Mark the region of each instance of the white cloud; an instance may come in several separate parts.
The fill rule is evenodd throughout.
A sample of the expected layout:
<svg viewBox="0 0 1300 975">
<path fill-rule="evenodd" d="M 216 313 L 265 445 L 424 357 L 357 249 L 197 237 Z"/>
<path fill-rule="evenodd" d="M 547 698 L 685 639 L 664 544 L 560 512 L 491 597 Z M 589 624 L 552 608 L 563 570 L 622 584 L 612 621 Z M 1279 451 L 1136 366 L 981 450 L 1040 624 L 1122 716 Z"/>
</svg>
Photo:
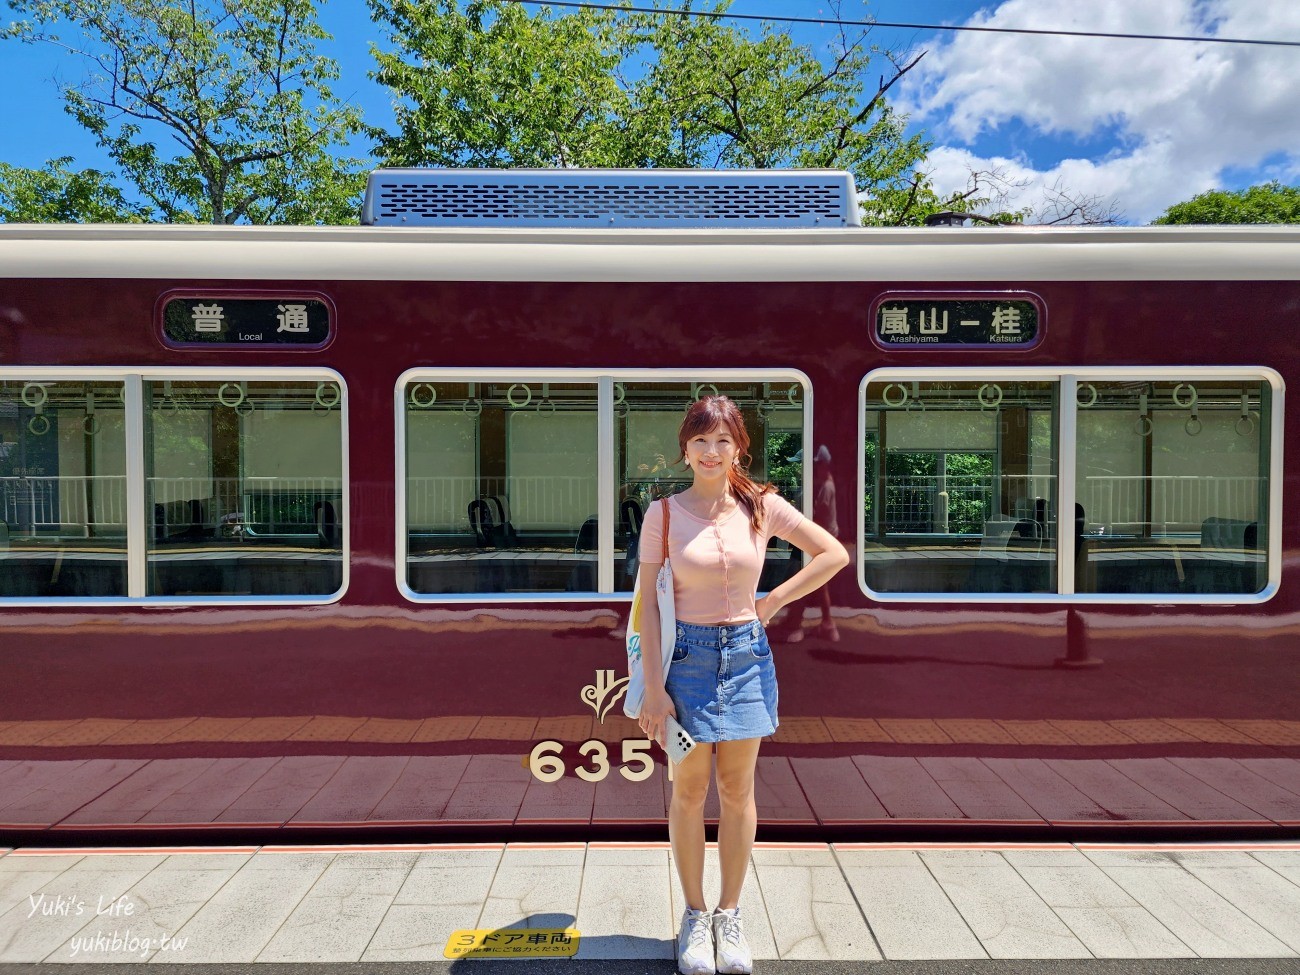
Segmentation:
<svg viewBox="0 0 1300 975">
<path fill-rule="evenodd" d="M 1171 204 L 1217 185 L 1226 167 L 1253 169 L 1273 159 L 1270 175 L 1293 176 L 1300 171 L 1300 50 L 1295 48 L 970 33 L 962 33 L 933 49 L 909 79 L 909 92 L 899 106 L 948 145 L 935 150 L 930 160 L 941 191 L 965 186 L 965 165 L 986 169 L 997 164 L 1038 187 L 1058 180 L 1075 191 L 1113 196 L 1131 220 L 1146 222 Z M 1007 0 L 992 10 L 975 14 L 970 25 L 1300 40 L 1300 2 L 1271 0 L 1076 0 Z M 1039 169 L 1031 159 L 979 159 L 963 146 L 1013 120 L 1048 135 L 1086 137 L 1115 132 L 1118 141 L 1101 157 L 1068 159 Z"/>
</svg>

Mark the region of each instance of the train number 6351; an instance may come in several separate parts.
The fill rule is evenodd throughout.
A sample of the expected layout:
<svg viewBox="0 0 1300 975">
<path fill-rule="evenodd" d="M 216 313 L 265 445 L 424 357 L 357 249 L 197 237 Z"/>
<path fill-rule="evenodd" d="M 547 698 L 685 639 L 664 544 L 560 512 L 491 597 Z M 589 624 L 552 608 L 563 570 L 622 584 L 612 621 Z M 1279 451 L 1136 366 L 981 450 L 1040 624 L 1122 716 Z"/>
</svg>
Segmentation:
<svg viewBox="0 0 1300 975">
<path fill-rule="evenodd" d="M 534 777 L 543 782 L 555 782 L 565 774 L 566 767 L 561 755 L 564 746 L 559 741 L 545 740 L 537 744 L 530 753 L 529 766 Z M 654 772 L 654 763 L 650 755 L 651 741 L 647 739 L 622 739 L 622 763 L 618 771 L 625 779 L 635 782 L 643 781 Z M 578 746 L 579 753 L 588 759 L 588 763 L 576 765 L 573 772 L 580 778 L 589 782 L 599 782 L 606 778 L 610 771 L 608 746 L 601 740 L 589 740 Z"/>
</svg>

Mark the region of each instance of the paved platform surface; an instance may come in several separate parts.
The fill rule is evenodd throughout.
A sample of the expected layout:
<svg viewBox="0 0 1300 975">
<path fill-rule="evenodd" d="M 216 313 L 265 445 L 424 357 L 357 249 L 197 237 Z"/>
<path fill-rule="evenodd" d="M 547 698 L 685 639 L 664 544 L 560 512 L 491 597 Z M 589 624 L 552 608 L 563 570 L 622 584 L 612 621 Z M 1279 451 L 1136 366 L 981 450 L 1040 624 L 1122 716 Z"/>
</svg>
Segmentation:
<svg viewBox="0 0 1300 975">
<path fill-rule="evenodd" d="M 39 964 L 177 964 L 212 971 L 274 971 L 281 963 L 312 971 L 378 971 L 447 972 L 472 964 L 478 970 L 670 972 L 675 928 L 682 909 L 668 844 L 552 844 L 13 849 L 0 854 L 0 969 L 17 972 Z M 742 908 L 760 970 L 784 973 L 862 970 L 925 972 L 1300 972 L 1300 842 L 1189 844 L 764 844 L 755 848 Z M 462 929 L 578 929 L 577 960 L 448 961 L 443 952 L 452 934 Z M 717 897 L 716 848 L 709 847 L 708 895 Z M 1105 959 L 1131 960 L 1118 968 Z"/>
</svg>

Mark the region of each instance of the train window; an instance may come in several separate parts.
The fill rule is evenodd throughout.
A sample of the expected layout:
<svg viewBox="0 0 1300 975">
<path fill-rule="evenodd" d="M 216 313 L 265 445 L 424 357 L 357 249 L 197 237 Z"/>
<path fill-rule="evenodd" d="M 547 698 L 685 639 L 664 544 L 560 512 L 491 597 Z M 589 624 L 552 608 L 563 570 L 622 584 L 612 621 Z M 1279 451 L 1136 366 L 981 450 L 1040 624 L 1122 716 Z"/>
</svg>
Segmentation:
<svg viewBox="0 0 1300 975">
<path fill-rule="evenodd" d="M 123 382 L 97 379 L 83 382 L 57 381 L 0 382 L 0 597 L 121 597 L 127 595 L 127 551 L 126 452 Z"/>
<path fill-rule="evenodd" d="M 147 595 L 179 597 L 230 596 L 329 596 L 343 588 L 343 440 L 340 385 L 330 381 L 149 379 L 144 382 L 147 569 Z"/>
<path fill-rule="evenodd" d="M 640 523 L 647 504 L 688 487 L 692 479 L 683 464 L 674 463 L 679 453 L 677 434 L 685 409 L 699 396 L 720 392 L 735 401 L 741 410 L 751 439 L 749 469 L 756 480 L 774 482 L 783 497 L 799 508 L 803 507 L 803 459 L 804 412 L 801 386 L 796 382 L 616 382 L 614 391 L 616 476 L 619 507 L 615 536 L 615 589 L 631 592 L 635 581 Z M 781 539 L 772 538 L 760 588 L 763 592 L 773 588 L 803 566 L 801 553 Z"/>
<path fill-rule="evenodd" d="M 402 376 L 396 388 L 399 437 L 399 584 L 408 599 L 430 602 L 498 594 L 503 600 L 625 596 L 632 591 L 639 559 L 639 532 L 647 505 L 690 485 L 685 467 L 677 463 L 677 431 L 687 407 L 699 396 L 719 392 L 733 398 L 742 409 L 751 438 L 751 472 L 775 483 L 788 501 L 803 508 L 808 389 L 805 377 L 792 372 L 574 370 L 561 378 L 526 369 L 515 373 L 417 369 Z M 771 589 L 801 564 L 801 554 L 774 539 L 760 588 Z"/>
<path fill-rule="evenodd" d="M 1267 369 L 1117 367 L 988 371 L 965 368 L 874 371 L 862 381 L 862 483 L 860 583 L 876 599 L 922 599 L 944 593 L 955 599 L 996 601 L 1000 594 L 1090 602 L 1242 602 L 1242 596 L 1265 600 L 1275 592 L 1280 571 L 1279 551 L 1281 380 Z"/>
<path fill-rule="evenodd" d="M 1076 591 L 1082 593 L 1197 594 L 1253 594 L 1264 590 L 1268 576 L 1269 463 L 1268 446 L 1272 412 L 1270 384 L 1258 381 L 1150 381 L 1135 377 L 1127 381 L 1081 381 L 1078 390 L 1078 444 L 1076 454 Z"/>
<path fill-rule="evenodd" d="M 868 588 L 879 593 L 1051 593 L 1056 591 L 1057 385 L 1048 381 L 967 381 L 869 382 L 865 393 L 863 574 Z"/>
<path fill-rule="evenodd" d="M 591 592 L 596 590 L 598 502 L 598 424 L 596 384 L 528 381 L 451 383 L 416 381 L 405 383 L 403 396 L 405 420 L 406 583 L 414 594 Z"/>
</svg>

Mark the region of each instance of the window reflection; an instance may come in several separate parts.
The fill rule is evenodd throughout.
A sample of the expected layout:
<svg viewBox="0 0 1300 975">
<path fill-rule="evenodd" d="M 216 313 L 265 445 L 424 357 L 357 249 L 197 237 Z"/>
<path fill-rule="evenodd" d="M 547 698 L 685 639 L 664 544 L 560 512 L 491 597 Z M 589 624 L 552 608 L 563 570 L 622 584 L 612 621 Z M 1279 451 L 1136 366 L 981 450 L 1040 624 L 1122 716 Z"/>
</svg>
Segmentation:
<svg viewBox="0 0 1300 975">
<path fill-rule="evenodd" d="M 145 382 L 146 502 L 151 521 L 148 533 L 148 594 L 172 596 L 291 595 L 331 595 L 342 586 L 342 436 L 340 387 L 334 382 L 202 382 L 159 380 Z"/>
<path fill-rule="evenodd" d="M 533 382 L 493 383 L 412 382 L 405 387 L 407 481 L 408 585 L 416 593 L 594 592 L 597 588 L 597 386 L 593 383 L 572 384 Z"/>
<path fill-rule="evenodd" d="M 877 592 L 1030 593 L 1055 591 L 1056 527 L 1056 383 L 971 381 L 967 382 L 885 382 L 868 384 L 864 475 L 866 538 L 862 557 L 867 585 Z"/>
<path fill-rule="evenodd" d="M 698 396 L 720 393 L 732 399 L 742 412 L 751 441 L 749 469 L 756 482 L 772 481 L 786 500 L 802 510 L 803 456 L 803 406 L 801 386 L 795 382 L 690 383 L 618 382 L 615 386 L 616 481 L 619 485 L 619 516 L 615 536 L 615 590 L 632 591 L 638 566 L 640 521 L 648 504 L 689 487 L 693 479 L 684 464 L 675 463 L 679 451 L 677 432 L 687 408 Z M 759 591 L 771 590 L 803 566 L 801 553 L 779 538 L 771 538 Z"/>
<path fill-rule="evenodd" d="M 123 383 L 108 381 L 76 382 L 0 382 L 0 597 L 88 596 L 126 596 L 126 497 Z"/>
<path fill-rule="evenodd" d="M 1077 481 L 1077 591 L 1105 593 L 1254 593 L 1262 590 L 1267 580 L 1268 428 L 1271 406 L 1269 385 L 1259 382 L 1172 382 L 1133 381 L 1085 383 L 1079 389 Z"/>
</svg>

